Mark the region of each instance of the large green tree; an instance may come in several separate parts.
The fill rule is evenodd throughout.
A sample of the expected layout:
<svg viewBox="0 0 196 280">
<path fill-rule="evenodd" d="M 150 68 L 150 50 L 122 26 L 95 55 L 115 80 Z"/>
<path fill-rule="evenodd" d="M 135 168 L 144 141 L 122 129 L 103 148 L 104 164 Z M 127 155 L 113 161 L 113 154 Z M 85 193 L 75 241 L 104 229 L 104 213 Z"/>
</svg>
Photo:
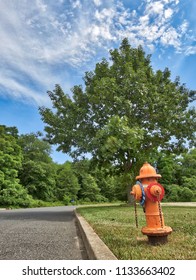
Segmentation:
<svg viewBox="0 0 196 280">
<path fill-rule="evenodd" d="M 184 84 L 181 84 L 179 77 L 172 81 L 169 69 L 154 71 L 151 65 L 151 59 L 150 55 L 146 55 L 142 47 L 132 48 L 127 39 L 124 39 L 119 48 L 110 51 L 110 62 L 105 59 L 96 64 L 94 71 L 86 72 L 84 78 L 85 87 L 79 86 L 72 87 L 72 97 L 64 93 L 60 85 L 57 85 L 53 91 L 48 91 L 54 109 L 41 107 L 40 112 L 42 119 L 46 124 L 45 129 L 48 141 L 52 144 L 57 144 L 59 150 L 76 157 L 90 153 L 95 161 L 102 165 L 111 164 L 120 170 L 128 171 L 132 168 L 133 173 L 141 164 L 145 160 L 152 158 L 157 149 L 175 153 L 181 153 L 185 148 L 194 144 L 195 119 L 195 109 L 190 107 L 190 103 L 194 100 L 195 92 L 186 88 Z"/>
</svg>

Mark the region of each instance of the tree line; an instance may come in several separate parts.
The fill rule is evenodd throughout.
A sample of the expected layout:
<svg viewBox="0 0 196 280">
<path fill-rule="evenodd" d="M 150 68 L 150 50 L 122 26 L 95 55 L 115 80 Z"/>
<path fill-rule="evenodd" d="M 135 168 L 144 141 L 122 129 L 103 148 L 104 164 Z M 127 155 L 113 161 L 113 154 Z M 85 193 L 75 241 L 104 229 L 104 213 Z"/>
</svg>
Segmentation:
<svg viewBox="0 0 196 280">
<path fill-rule="evenodd" d="M 51 153 L 51 147 L 49 143 L 44 140 L 40 133 L 32 133 L 19 135 L 16 127 L 7 127 L 0 124 L 0 205 L 6 207 L 16 206 L 25 207 L 41 206 L 45 203 L 64 204 L 64 205 L 81 203 L 100 202 L 127 201 L 127 195 L 123 180 L 124 180 L 124 175 L 114 173 L 115 167 L 111 165 L 110 168 L 102 168 L 94 164 L 93 159 L 82 159 L 62 164 L 54 163 L 50 155 Z M 196 174 L 196 149 L 193 149 L 186 153 L 177 156 L 173 154 L 168 155 L 164 153 L 159 153 L 155 161 L 150 163 L 155 164 L 158 171 L 162 176 L 160 181 L 166 189 L 165 201 L 196 201 L 196 192 L 195 188 Z M 130 171 L 130 178 L 128 183 L 131 187 L 132 182 Z"/>
</svg>

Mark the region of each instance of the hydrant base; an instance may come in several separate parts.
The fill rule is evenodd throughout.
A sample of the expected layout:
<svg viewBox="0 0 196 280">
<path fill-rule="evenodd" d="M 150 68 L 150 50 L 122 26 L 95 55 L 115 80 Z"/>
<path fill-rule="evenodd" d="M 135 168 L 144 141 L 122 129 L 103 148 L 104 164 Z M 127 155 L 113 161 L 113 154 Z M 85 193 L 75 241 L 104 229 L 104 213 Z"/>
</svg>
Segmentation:
<svg viewBox="0 0 196 280">
<path fill-rule="evenodd" d="M 167 235 L 163 236 L 148 236 L 148 240 L 151 245 L 155 245 L 164 244 L 168 242 L 167 237 Z"/>
<path fill-rule="evenodd" d="M 142 228 L 142 232 L 143 234 L 148 236 L 149 243 L 151 243 L 153 245 L 163 244 L 167 243 L 167 236 L 172 232 L 172 228 L 168 226 L 164 226 L 163 228 L 154 228 L 144 227 Z"/>
</svg>

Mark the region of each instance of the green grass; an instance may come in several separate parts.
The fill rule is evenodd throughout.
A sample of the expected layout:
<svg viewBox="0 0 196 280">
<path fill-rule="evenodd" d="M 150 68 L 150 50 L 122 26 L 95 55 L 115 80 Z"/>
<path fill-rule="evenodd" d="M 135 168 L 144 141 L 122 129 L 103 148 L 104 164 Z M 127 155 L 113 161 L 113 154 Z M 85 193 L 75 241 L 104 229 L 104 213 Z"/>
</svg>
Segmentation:
<svg viewBox="0 0 196 280">
<path fill-rule="evenodd" d="M 141 228 L 146 225 L 145 216 L 140 206 L 137 207 L 138 211 L 138 216 L 139 228 L 137 229 L 135 225 L 135 215 L 133 206 L 128 207 L 122 206 L 104 206 L 98 207 L 87 207 L 77 208 L 77 210 L 91 225 L 94 230 L 116 256 L 120 260 L 185 260 L 196 259 L 196 207 L 176 207 L 166 206 L 162 207 L 165 223 L 165 225 L 172 227 L 173 231 L 168 237 L 168 244 L 153 246 L 149 244 L 146 236 L 141 233 Z"/>
</svg>

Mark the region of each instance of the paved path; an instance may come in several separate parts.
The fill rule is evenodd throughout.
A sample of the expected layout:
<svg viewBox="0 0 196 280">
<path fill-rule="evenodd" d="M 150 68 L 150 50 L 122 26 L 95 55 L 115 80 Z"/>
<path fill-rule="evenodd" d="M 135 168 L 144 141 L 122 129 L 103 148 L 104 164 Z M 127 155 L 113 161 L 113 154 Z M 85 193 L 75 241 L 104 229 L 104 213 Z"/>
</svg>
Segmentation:
<svg viewBox="0 0 196 280">
<path fill-rule="evenodd" d="M 164 206 L 184 206 L 187 207 L 185 206 L 190 207 L 196 207 L 196 202 L 167 202 L 169 203 L 164 202 L 160 204 L 164 205 L 162 206 L 166 205 Z"/>
<path fill-rule="evenodd" d="M 20 260 L 18 259 L 25 260 L 31 259 L 38 260 L 58 260 L 78 260 L 87 259 L 86 251 L 85 250 L 76 225 L 76 219 L 74 213 L 73 214 L 74 207 L 64 206 L 66 207 L 58 207 L 36 208 L 30 209 L 10 210 L 0 211 L 0 260 Z"/>
</svg>

